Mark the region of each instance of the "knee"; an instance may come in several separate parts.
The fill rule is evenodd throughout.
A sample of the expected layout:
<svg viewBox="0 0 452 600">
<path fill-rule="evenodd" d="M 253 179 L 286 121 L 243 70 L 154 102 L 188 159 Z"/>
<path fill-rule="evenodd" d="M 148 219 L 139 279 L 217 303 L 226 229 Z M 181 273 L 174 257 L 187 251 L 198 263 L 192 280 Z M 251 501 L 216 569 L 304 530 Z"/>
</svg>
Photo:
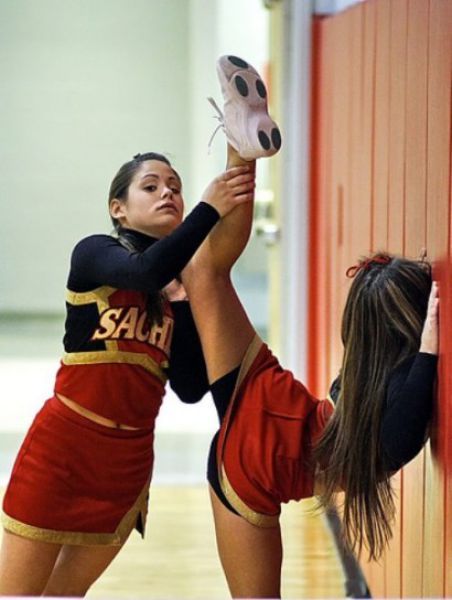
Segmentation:
<svg viewBox="0 0 452 600">
<path fill-rule="evenodd" d="M 206 293 L 215 290 L 231 286 L 231 269 L 227 267 L 216 266 L 212 264 L 204 265 L 199 264 L 182 273 L 182 279 L 184 286 L 188 292 Z"/>
</svg>

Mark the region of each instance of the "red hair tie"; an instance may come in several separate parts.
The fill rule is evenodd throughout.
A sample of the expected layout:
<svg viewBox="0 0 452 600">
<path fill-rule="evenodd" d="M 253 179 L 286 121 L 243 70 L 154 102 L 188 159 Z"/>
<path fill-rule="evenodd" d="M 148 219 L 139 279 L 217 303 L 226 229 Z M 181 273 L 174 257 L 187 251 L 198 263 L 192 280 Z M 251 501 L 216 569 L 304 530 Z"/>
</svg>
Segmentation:
<svg viewBox="0 0 452 600">
<path fill-rule="evenodd" d="M 361 269 L 368 270 L 374 263 L 381 264 L 388 264 L 392 259 L 388 256 L 377 256 L 375 257 L 368 258 L 360 262 L 355 265 L 349 267 L 346 271 L 346 277 L 353 278 Z"/>
</svg>

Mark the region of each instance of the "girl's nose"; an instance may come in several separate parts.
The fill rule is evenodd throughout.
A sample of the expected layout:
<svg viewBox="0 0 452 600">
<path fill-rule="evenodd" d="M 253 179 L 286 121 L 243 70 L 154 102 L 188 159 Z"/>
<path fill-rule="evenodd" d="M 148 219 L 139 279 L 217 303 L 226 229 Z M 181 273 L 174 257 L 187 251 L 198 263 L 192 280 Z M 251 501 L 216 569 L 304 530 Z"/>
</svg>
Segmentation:
<svg viewBox="0 0 452 600">
<path fill-rule="evenodd" d="M 162 197 L 172 196 L 172 192 L 171 188 L 164 186 L 162 192 Z"/>
</svg>

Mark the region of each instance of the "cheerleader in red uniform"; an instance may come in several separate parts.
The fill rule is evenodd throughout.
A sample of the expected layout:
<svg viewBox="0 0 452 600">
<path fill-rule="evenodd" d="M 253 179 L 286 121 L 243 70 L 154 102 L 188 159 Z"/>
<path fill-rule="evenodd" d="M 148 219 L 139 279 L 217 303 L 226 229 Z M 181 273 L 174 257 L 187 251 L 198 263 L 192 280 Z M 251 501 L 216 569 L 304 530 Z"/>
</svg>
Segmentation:
<svg viewBox="0 0 452 600">
<path fill-rule="evenodd" d="M 185 296 L 177 277 L 214 225 L 236 206 L 251 201 L 255 173 L 246 165 L 227 171 L 210 183 L 201 201 L 184 221 L 180 177 L 163 155 L 146 152 L 123 165 L 111 184 L 108 208 L 118 235 L 93 235 L 79 242 L 73 251 L 68 281 L 65 350 L 56 379 L 54 396 L 47 401 L 35 419 L 19 451 L 3 501 L 3 539 L 0 557 L 0 595 L 83 596 L 120 550 L 133 528 L 144 531 L 148 492 L 153 466 L 153 432 L 167 379 L 183 401 L 197 401 L 208 389 L 203 359 L 188 302 L 169 302 L 168 296 Z"/>
<path fill-rule="evenodd" d="M 249 203 L 236 208 L 211 233 L 182 273 L 203 348 L 211 389 L 220 419 L 220 428 L 212 443 L 208 471 L 219 554 L 233 598 L 280 598 L 282 545 L 279 521 L 281 503 L 317 495 L 327 507 L 337 489 L 345 489 L 344 521 L 346 538 L 352 548 L 366 543 L 372 557 L 378 556 L 389 538 L 394 507 L 389 476 L 421 450 L 430 416 L 438 347 L 437 314 L 437 289 L 426 263 L 379 254 L 362 261 L 347 272 L 354 278 L 344 312 L 342 332 L 344 355 L 342 369 L 330 392 L 334 400 L 318 400 L 282 366 L 255 332 L 231 283 L 230 269 L 246 245 L 250 233 L 253 207 Z M 237 165 L 261 156 L 263 143 L 268 141 L 267 156 L 279 148 L 280 138 L 267 113 L 264 84 L 256 84 L 256 72 L 246 62 L 235 57 L 222 57 L 217 65 L 225 102 L 224 129 L 230 144 L 228 165 Z"/>
</svg>

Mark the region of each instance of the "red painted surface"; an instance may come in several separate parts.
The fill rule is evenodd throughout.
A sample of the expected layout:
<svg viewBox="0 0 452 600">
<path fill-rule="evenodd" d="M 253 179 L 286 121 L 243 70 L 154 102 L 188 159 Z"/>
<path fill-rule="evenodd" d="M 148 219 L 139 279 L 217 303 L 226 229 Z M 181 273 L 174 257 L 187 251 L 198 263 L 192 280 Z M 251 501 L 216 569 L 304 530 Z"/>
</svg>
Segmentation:
<svg viewBox="0 0 452 600">
<path fill-rule="evenodd" d="M 313 97 L 311 234 L 310 280 L 310 344 L 309 385 L 315 393 L 323 396 L 341 360 L 340 319 L 349 284 L 345 276 L 345 269 L 371 250 L 381 249 L 414 258 L 425 245 L 440 288 L 440 354 L 437 401 L 430 440 L 423 452 L 393 479 L 399 494 L 394 539 L 380 565 L 363 563 L 373 595 L 383 597 L 433 597 L 452 596 L 452 343 L 451 134 L 452 2 L 441 0 L 368 0 L 336 16 L 315 19 L 313 33 Z"/>
</svg>

